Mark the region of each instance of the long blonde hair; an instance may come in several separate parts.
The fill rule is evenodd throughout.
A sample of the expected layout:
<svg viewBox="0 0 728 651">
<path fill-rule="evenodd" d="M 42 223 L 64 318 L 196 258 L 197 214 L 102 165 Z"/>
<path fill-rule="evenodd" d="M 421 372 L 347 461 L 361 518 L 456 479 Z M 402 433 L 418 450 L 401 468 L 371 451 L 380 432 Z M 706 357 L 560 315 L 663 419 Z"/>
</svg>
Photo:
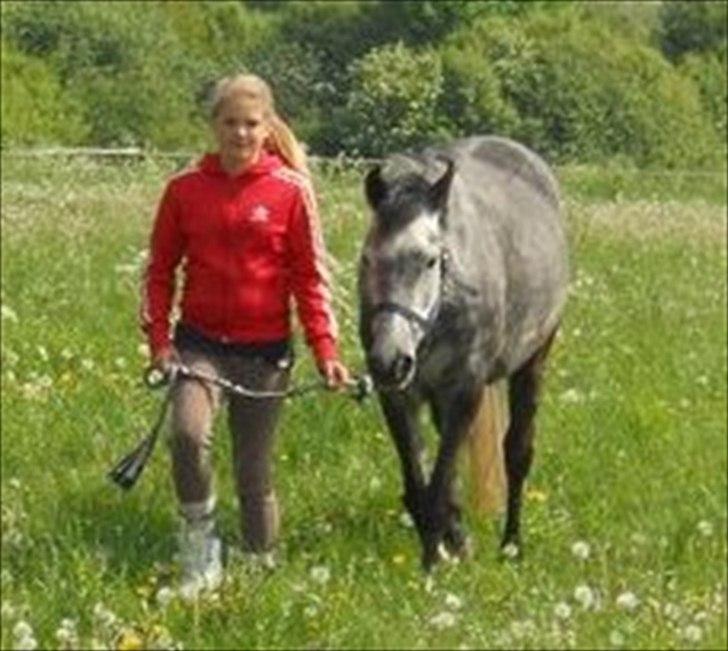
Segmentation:
<svg viewBox="0 0 728 651">
<path fill-rule="evenodd" d="M 234 97 L 240 97 L 261 103 L 265 117 L 270 129 L 270 135 L 266 144 L 269 149 L 280 156 L 292 168 L 310 177 L 306 153 L 291 129 L 276 111 L 273 95 L 270 87 L 266 81 L 253 74 L 239 74 L 223 78 L 216 83 L 212 96 L 210 109 L 211 117 L 215 118 L 223 102 Z"/>
</svg>

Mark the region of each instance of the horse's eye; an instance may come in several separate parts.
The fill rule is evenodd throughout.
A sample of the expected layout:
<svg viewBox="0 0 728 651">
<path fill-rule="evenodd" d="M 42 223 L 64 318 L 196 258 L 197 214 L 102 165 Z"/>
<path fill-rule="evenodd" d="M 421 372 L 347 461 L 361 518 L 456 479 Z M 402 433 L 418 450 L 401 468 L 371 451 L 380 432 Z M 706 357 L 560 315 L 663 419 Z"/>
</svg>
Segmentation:
<svg viewBox="0 0 728 651">
<path fill-rule="evenodd" d="M 436 265 L 437 261 L 437 257 L 433 257 L 433 258 L 428 259 L 426 265 L 427 263 L 427 268 L 430 269 L 434 267 Z"/>
</svg>

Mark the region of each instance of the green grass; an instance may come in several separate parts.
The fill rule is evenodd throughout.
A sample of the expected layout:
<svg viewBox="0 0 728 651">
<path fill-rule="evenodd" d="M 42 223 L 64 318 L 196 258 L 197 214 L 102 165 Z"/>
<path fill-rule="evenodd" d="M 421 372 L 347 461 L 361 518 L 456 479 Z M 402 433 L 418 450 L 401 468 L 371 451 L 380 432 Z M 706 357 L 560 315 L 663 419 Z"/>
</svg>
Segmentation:
<svg viewBox="0 0 728 651">
<path fill-rule="evenodd" d="M 574 279 L 567 314 L 552 357 L 540 414 L 536 456 L 524 510 L 525 559 L 517 565 L 498 560 L 499 519 L 467 516 L 478 547 L 468 564 L 439 566 L 428 589 L 420 569 L 418 540 L 401 521 L 399 466 L 375 402 L 358 405 L 324 393 L 288 403 L 279 435 L 277 475 L 284 525 L 277 568 L 269 573 L 235 559 L 229 568 L 229 580 L 217 599 L 191 608 L 174 601 L 164 608 L 154 600 L 159 587 L 173 584 L 176 517 L 166 452 L 161 446 L 136 488 L 123 495 L 105 479 L 106 470 L 141 437 L 154 418 L 159 398 L 140 384 L 144 358 L 136 322 L 139 266 L 155 205 L 170 164 L 108 165 L 79 160 L 24 160 L 2 160 L 2 648 L 10 648 L 16 623 L 27 621 L 42 648 L 57 647 L 56 632 L 63 617 L 75 618 L 82 646 L 111 645 L 122 630 L 128 631 L 121 643 L 133 648 L 132 628 L 149 645 L 164 632 L 188 648 L 279 647 L 414 648 L 724 648 L 726 644 L 726 209 L 715 184 L 689 192 L 675 180 L 642 182 L 638 174 L 623 178 L 624 195 L 613 195 L 604 179 L 587 184 L 584 170 L 563 170 Z M 356 172 L 323 171 L 319 180 L 323 218 L 337 284 L 335 297 L 346 360 L 353 369 L 362 368 L 356 333 L 355 258 L 367 218 Z M 230 445 L 221 419 L 215 444 L 222 534 L 233 547 L 240 541 L 229 464 Z M 299 339 L 298 381 L 311 379 L 313 366 Z M 573 594 L 582 583 L 591 588 L 597 605 L 584 610 Z M 114 612 L 119 621 L 105 629 L 93 612 L 97 603 Z M 640 602 L 632 611 L 618 607 L 617 596 L 632 591 Z M 570 549 L 577 540 L 590 545 L 590 558 L 579 561 Z M 560 601 L 572 608 L 566 620 L 554 614 Z M 328 569 L 329 581 L 317 582 L 316 566 Z"/>
</svg>

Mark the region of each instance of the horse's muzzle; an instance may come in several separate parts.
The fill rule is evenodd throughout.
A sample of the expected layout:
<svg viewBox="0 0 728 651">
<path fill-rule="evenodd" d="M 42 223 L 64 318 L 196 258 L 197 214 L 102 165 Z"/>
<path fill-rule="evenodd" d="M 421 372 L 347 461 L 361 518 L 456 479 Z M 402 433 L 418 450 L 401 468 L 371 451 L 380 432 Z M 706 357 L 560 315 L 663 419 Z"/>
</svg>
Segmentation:
<svg viewBox="0 0 728 651">
<path fill-rule="evenodd" d="M 368 365 L 376 385 L 382 388 L 394 389 L 399 390 L 404 389 L 411 381 L 414 375 L 415 369 L 415 359 L 410 355 L 402 353 L 395 356 L 394 358 L 386 360 L 378 355 L 372 355 L 368 357 Z"/>
</svg>

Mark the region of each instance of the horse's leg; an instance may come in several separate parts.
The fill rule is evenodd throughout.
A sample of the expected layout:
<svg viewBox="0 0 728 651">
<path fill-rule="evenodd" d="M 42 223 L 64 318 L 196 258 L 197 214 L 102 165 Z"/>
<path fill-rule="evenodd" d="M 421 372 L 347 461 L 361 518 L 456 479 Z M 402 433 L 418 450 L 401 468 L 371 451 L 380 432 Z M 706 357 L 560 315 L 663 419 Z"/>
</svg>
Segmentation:
<svg viewBox="0 0 728 651">
<path fill-rule="evenodd" d="M 480 400 L 482 388 L 469 387 L 447 397 L 435 397 L 433 408 L 437 416 L 437 422 L 441 440 L 439 449 L 426 495 L 426 517 L 424 521 L 423 554 L 423 566 L 427 571 L 438 560 L 440 542 L 445 542 L 459 553 L 465 547 L 466 541 L 459 522 L 460 510 L 455 500 L 453 483 L 455 471 L 457 452 L 467 433 Z"/>
<path fill-rule="evenodd" d="M 520 554 L 520 516 L 523 485 L 531 466 L 533 455 L 533 442 L 535 434 L 535 418 L 544 366 L 555 332 L 554 331 L 544 345 L 520 368 L 509 379 L 510 424 L 504 440 L 506 470 L 508 489 L 506 521 L 501 547 L 511 544 L 516 545 L 516 551 Z"/>
<path fill-rule="evenodd" d="M 424 489 L 425 485 L 424 472 L 422 466 L 422 460 L 424 445 L 419 429 L 418 418 L 419 405 L 412 402 L 406 402 L 401 398 L 395 398 L 385 394 L 380 394 L 380 401 L 388 427 L 398 453 L 401 464 L 404 488 L 403 502 L 421 536 Z"/>
<path fill-rule="evenodd" d="M 447 495 L 447 504 L 448 522 L 443 537 L 443 541 L 448 552 L 457 556 L 462 557 L 466 556 L 470 547 L 469 541 L 469 537 L 462 526 L 461 519 L 461 509 L 457 501 L 455 481 L 451 481 L 448 488 Z M 446 425 L 442 411 L 445 406 L 441 404 L 436 400 L 431 400 L 432 414 L 434 422 L 439 433 L 445 432 Z"/>
</svg>

